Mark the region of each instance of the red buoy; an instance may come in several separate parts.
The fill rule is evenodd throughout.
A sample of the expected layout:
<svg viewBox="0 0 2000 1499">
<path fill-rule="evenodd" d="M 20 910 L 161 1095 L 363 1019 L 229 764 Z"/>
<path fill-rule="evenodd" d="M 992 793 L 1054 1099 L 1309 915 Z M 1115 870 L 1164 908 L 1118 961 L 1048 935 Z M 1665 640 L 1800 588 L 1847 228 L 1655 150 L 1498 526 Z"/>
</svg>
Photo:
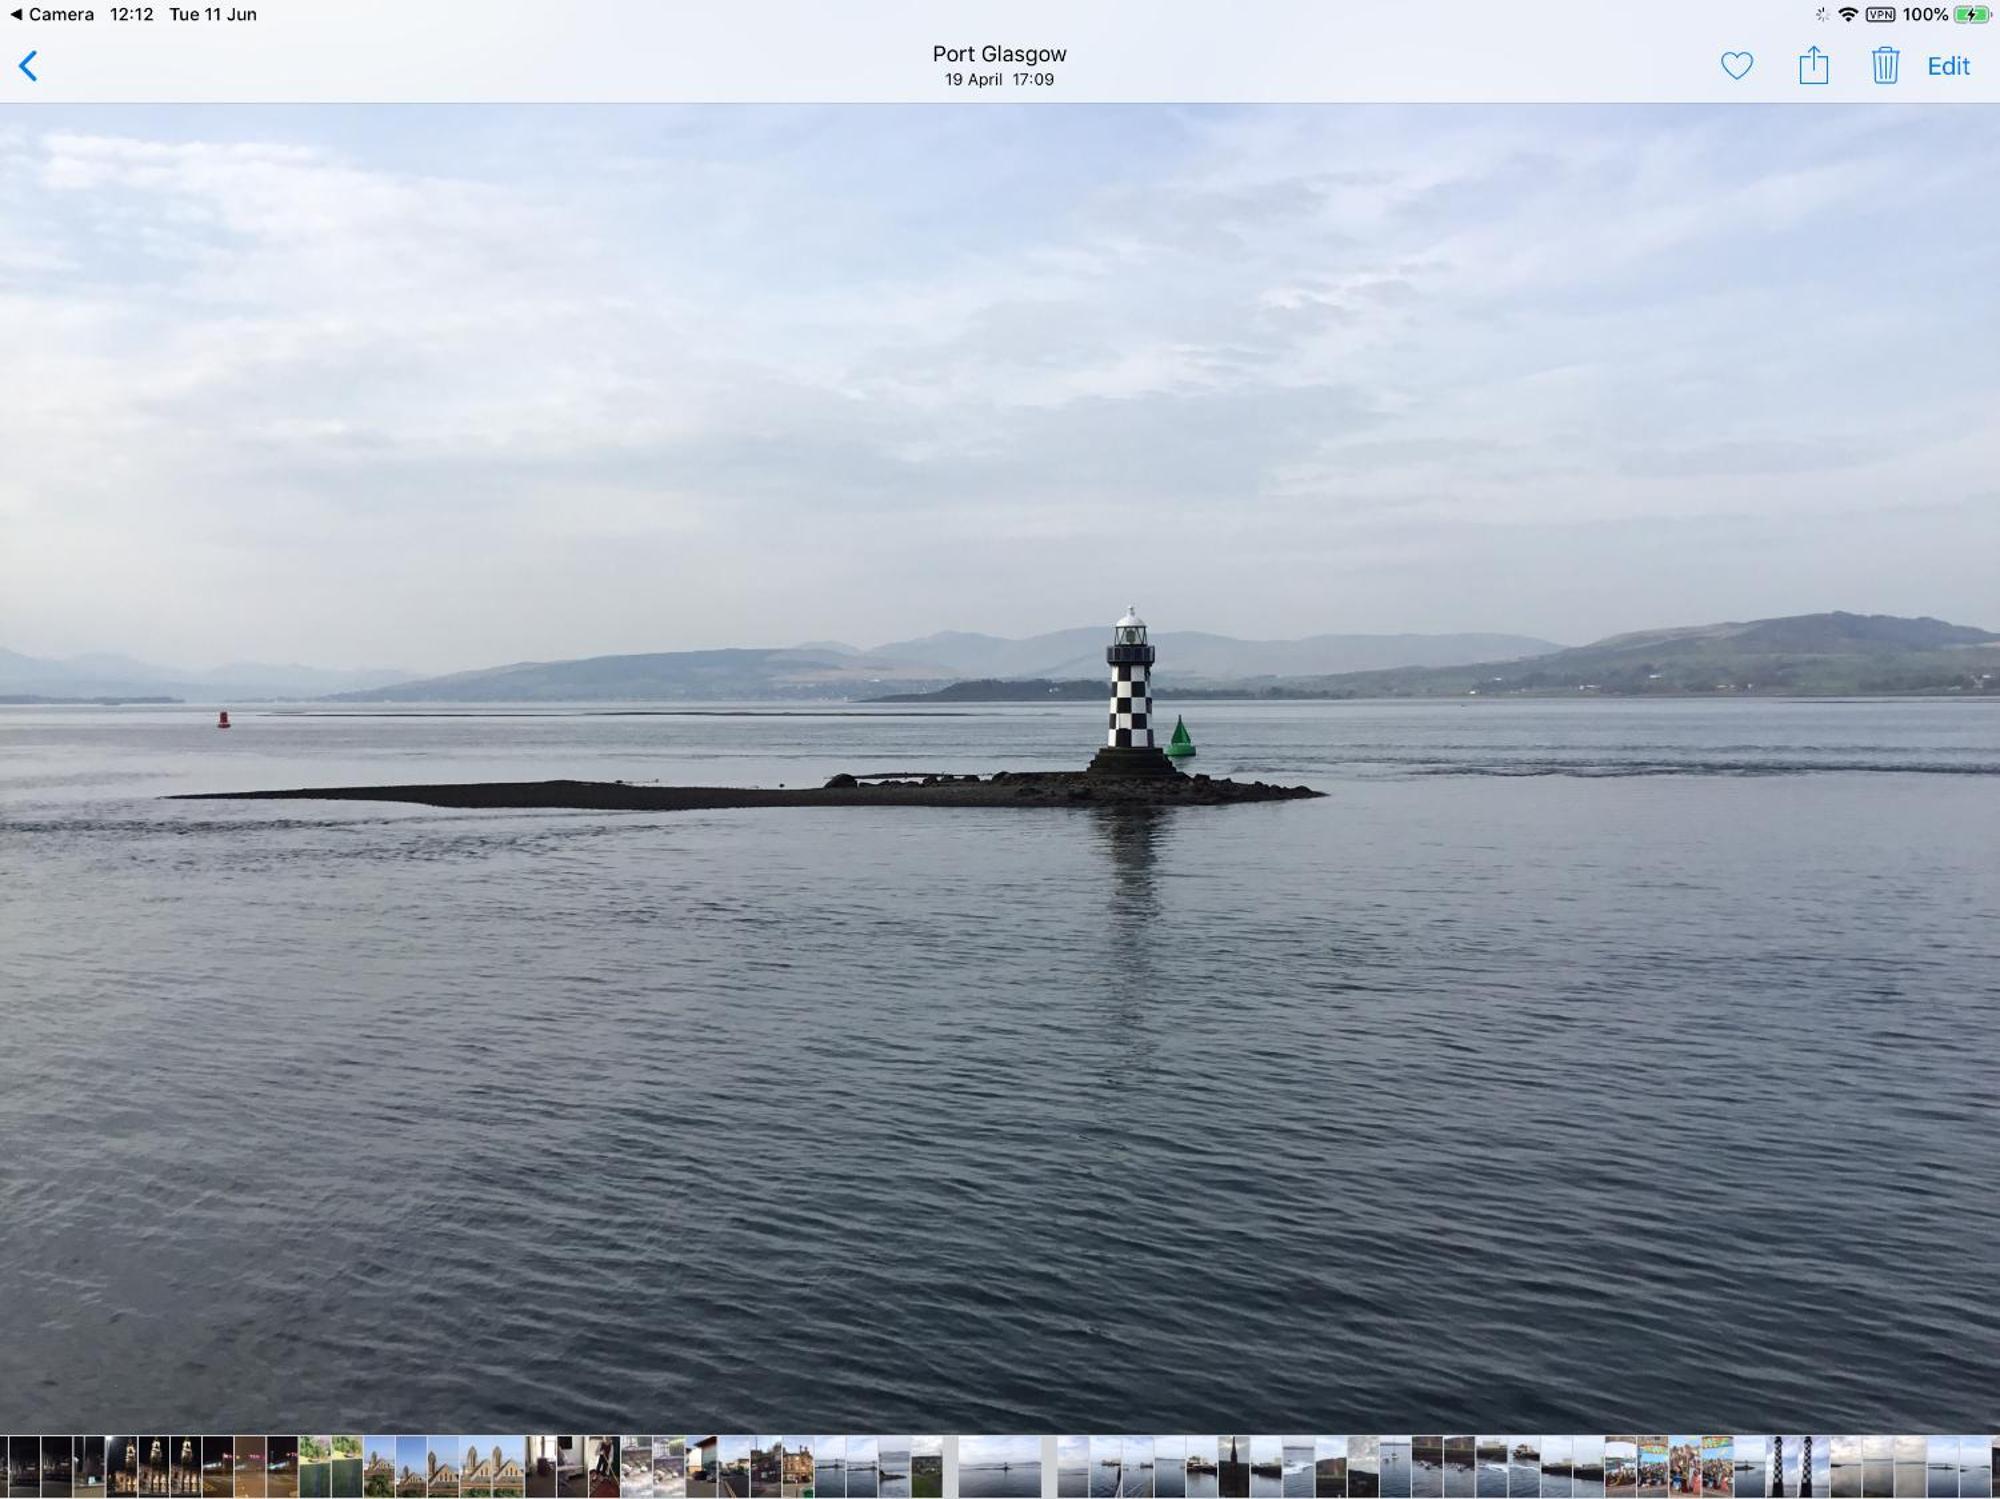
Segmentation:
<svg viewBox="0 0 2000 1499">
<path fill-rule="evenodd" d="M 220 729 L 227 729 L 231 727 L 228 710 L 221 710 L 219 714 L 217 727 Z"/>
</svg>

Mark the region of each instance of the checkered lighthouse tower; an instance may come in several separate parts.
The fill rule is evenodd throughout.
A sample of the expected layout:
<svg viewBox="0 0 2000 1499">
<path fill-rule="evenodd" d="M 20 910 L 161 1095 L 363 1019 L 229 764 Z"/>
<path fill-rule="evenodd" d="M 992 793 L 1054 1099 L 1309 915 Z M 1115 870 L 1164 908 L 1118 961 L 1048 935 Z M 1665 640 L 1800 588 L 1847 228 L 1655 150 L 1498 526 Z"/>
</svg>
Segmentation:
<svg viewBox="0 0 2000 1499">
<path fill-rule="evenodd" d="M 1147 639 L 1147 625 L 1136 615 L 1136 606 L 1114 625 L 1113 641 L 1105 653 L 1112 675 L 1107 743 L 1090 764 L 1092 774 L 1139 775 L 1178 774 L 1168 757 L 1154 744 L 1149 676 L 1156 652 Z"/>
</svg>

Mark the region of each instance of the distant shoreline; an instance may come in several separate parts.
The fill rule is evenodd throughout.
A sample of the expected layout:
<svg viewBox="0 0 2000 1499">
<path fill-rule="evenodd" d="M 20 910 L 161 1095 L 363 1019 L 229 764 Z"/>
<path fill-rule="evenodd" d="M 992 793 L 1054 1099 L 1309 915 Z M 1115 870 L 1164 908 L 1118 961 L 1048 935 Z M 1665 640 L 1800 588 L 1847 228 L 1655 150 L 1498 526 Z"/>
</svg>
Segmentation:
<svg viewBox="0 0 2000 1499">
<path fill-rule="evenodd" d="M 1932 688 L 1903 691 L 1796 692 L 1776 690 L 1672 690 L 1624 691 L 1589 688 L 1553 688 L 1444 692 L 1332 692 L 1277 688 L 1258 690 L 1222 689 L 1178 689 L 1154 684 L 1153 701 L 1158 705 L 1186 702 L 1232 702 L 1391 703 L 1494 701 L 1760 701 L 2000 701 L 2000 688 L 1971 692 Z M 891 694 L 857 701 L 878 705 L 1066 703 L 1103 702 L 1107 692 L 1103 682 L 1078 683 L 1089 691 L 1009 691 L 1015 684 L 998 684 L 998 690 L 986 691 L 990 684 L 960 684 L 926 693 Z"/>
<path fill-rule="evenodd" d="M 253 710 L 272 717 L 347 719 L 446 718 L 525 718 L 568 715 L 603 717 L 781 717 L 928 718 L 971 716 L 970 709 L 1010 706 L 1080 707 L 1104 705 L 1106 687 L 1094 682 L 1088 696 L 901 694 L 875 698 L 753 699 L 680 703 L 654 700 L 499 700 L 483 703 L 446 699 L 357 704 L 289 698 L 76 698 L 0 695 L 0 707 L 171 707 L 203 712 Z M 1624 692 L 1546 690 L 1507 692 L 1339 694 L 1168 689 L 1154 692 L 1154 704 L 1292 704 L 1385 705 L 1593 702 L 1733 702 L 1818 704 L 1904 702 L 2000 702 L 2000 690 L 1972 692 L 1929 690 L 1898 692 Z M 893 709 L 932 711 L 897 713 Z"/>
<path fill-rule="evenodd" d="M 185 699 L 168 696 L 61 696 L 26 694 L 0 694 L 0 706 L 187 706 Z"/>
</svg>

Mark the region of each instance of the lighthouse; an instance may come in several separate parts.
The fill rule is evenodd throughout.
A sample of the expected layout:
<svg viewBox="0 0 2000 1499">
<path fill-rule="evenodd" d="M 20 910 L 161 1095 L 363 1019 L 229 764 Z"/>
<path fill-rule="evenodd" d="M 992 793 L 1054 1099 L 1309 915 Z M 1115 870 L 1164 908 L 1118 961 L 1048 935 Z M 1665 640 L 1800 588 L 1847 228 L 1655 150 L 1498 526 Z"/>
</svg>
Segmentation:
<svg viewBox="0 0 2000 1499">
<path fill-rule="evenodd" d="M 1090 764 L 1092 775 L 1147 776 L 1177 774 L 1171 761 L 1154 743 L 1149 676 L 1156 652 L 1147 639 L 1147 628 L 1134 607 L 1114 625 L 1112 642 L 1106 651 L 1106 660 L 1111 669 L 1111 693 L 1107 741 Z"/>
</svg>

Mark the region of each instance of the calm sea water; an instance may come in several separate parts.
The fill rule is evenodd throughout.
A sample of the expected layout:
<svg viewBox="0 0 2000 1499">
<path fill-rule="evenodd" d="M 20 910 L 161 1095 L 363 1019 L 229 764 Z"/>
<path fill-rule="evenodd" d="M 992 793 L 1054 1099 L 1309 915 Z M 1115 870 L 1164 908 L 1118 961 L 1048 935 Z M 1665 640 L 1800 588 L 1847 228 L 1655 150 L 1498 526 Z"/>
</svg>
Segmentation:
<svg viewBox="0 0 2000 1499">
<path fill-rule="evenodd" d="M 809 785 L 836 771 L 1072 766 L 1094 747 L 1098 709 L 325 718 L 244 710 L 226 735 L 198 711 L 0 710 L 0 1427 L 238 1424 L 245 1429 L 1198 1430 L 1488 1429 L 1599 1430 L 1614 1413 L 1666 1413 L 1699 1429 L 1952 1429 L 1990 1421 L 2000 1367 L 2000 704 L 1194 705 L 1202 769 L 1316 784 L 1326 800 L 1121 817 L 1080 810 L 767 810 L 661 815 L 468 813 L 368 804 L 162 802 L 165 792 L 342 782 L 566 776 Z"/>
<path fill-rule="evenodd" d="M 1398 1439 L 1384 1439 L 1379 1450 L 1380 1494 L 1386 1499 L 1410 1499 L 1412 1481 L 1410 1440 L 1406 1437 Z"/>
</svg>

